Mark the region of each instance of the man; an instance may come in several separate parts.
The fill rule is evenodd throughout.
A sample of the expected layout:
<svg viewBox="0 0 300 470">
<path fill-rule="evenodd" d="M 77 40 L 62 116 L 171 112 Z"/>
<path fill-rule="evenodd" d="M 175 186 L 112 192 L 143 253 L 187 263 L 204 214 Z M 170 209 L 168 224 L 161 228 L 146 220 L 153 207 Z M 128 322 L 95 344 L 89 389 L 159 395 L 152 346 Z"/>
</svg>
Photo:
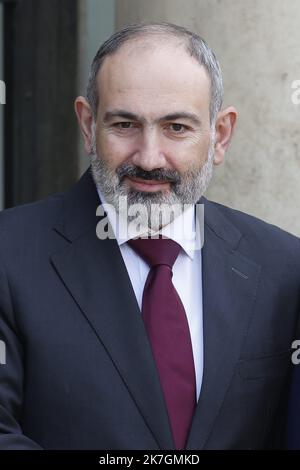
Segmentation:
<svg viewBox="0 0 300 470">
<path fill-rule="evenodd" d="M 75 107 L 87 152 L 91 157 L 91 168 L 68 193 L 51 197 L 43 201 L 3 212 L 1 219 L 1 337 L 7 348 L 6 364 L 0 366 L 0 448 L 7 449 L 257 449 L 273 446 L 289 380 L 291 345 L 297 333 L 300 295 L 300 248 L 298 239 L 257 219 L 209 201 L 202 197 L 211 179 L 213 166 L 222 163 L 236 122 L 236 111 L 232 106 L 222 110 L 222 81 L 218 62 L 206 43 L 195 34 L 173 24 L 132 25 L 112 36 L 99 50 L 92 65 L 86 98 L 77 97 Z M 198 211 L 199 202 L 204 206 L 204 233 L 201 229 L 202 211 Z"/>
</svg>

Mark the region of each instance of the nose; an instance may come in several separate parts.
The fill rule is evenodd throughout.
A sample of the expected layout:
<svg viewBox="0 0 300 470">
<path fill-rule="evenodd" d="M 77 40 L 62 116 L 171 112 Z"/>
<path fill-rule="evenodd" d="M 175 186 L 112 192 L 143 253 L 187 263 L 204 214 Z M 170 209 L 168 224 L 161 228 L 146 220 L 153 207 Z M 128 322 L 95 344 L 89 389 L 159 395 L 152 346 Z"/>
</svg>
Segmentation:
<svg viewBox="0 0 300 470">
<path fill-rule="evenodd" d="M 155 128 L 147 128 L 149 129 L 144 129 L 140 136 L 137 149 L 132 158 L 132 163 L 146 171 L 150 171 L 155 169 L 162 168 L 166 166 L 166 160 L 161 141 L 159 134 Z"/>
</svg>

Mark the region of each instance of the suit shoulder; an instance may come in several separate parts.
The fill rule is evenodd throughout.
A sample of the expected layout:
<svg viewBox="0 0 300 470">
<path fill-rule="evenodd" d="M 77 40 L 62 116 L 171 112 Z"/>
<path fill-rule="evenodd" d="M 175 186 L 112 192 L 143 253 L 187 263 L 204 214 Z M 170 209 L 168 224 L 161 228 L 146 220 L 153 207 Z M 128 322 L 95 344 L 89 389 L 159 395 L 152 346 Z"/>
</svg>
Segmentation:
<svg viewBox="0 0 300 470">
<path fill-rule="evenodd" d="M 24 204 L 0 211 L 0 237 L 6 234 L 11 235 L 12 233 L 16 234 L 19 230 L 23 231 L 27 229 L 35 230 L 39 227 L 44 228 L 52 226 L 59 214 L 62 203 L 63 193 L 55 194 L 36 202 Z"/>
<path fill-rule="evenodd" d="M 287 250 L 289 251 L 295 249 L 300 255 L 300 239 L 296 236 L 274 225 L 260 219 L 256 217 L 243 212 L 212 201 L 208 201 L 208 205 L 213 205 L 233 226 L 239 230 L 245 240 L 249 243 L 267 250 Z"/>
</svg>

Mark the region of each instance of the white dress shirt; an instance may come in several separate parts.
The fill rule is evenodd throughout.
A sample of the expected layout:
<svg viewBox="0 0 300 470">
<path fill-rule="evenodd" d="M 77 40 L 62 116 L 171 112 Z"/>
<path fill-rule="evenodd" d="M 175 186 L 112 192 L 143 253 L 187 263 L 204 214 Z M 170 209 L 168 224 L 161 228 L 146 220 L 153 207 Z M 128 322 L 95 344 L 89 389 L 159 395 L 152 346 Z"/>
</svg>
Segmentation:
<svg viewBox="0 0 300 470">
<path fill-rule="evenodd" d="M 196 226 L 195 206 L 190 206 L 184 213 L 175 218 L 171 225 L 172 231 L 167 231 L 165 226 L 160 232 L 166 235 L 170 238 L 179 243 L 182 248 L 173 266 L 173 284 L 177 291 L 183 304 L 187 317 L 191 338 L 195 368 L 196 382 L 196 393 L 198 401 L 202 383 L 203 369 L 203 315 L 202 292 L 202 269 L 201 250 L 192 248 L 191 240 L 194 233 L 197 237 L 201 236 L 198 229 L 196 233 Z M 103 204 L 120 249 L 133 287 L 140 310 L 142 307 L 142 298 L 144 286 L 150 269 L 148 265 L 126 242 L 130 237 L 119 237 L 118 230 L 116 226 L 116 213 L 113 207 L 107 204 L 103 195 L 98 189 L 100 199 Z M 184 233 L 187 237 L 182 237 L 182 228 L 184 225 Z M 197 244 L 198 247 L 202 245 Z"/>
</svg>

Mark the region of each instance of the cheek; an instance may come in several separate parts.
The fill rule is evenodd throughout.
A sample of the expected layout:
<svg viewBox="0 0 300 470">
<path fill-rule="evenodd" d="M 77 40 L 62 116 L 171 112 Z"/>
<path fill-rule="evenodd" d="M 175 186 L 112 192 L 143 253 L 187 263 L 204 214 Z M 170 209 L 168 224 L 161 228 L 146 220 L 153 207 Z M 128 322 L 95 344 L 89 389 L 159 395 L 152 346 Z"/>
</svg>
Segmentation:
<svg viewBox="0 0 300 470">
<path fill-rule="evenodd" d="M 102 135 L 104 136 L 99 135 L 97 143 L 98 153 L 100 158 L 107 162 L 110 168 L 114 169 L 127 160 L 130 154 L 130 149 L 129 145 L 125 141 L 121 141 L 114 136 L 110 135 Z"/>
<path fill-rule="evenodd" d="M 179 142 L 175 142 L 168 146 L 168 152 L 171 157 L 172 162 L 174 169 L 180 172 L 184 172 L 190 170 L 198 169 L 203 166 L 207 158 L 209 150 L 209 139 L 204 140 L 200 140 L 195 137 L 190 138 Z"/>
</svg>

